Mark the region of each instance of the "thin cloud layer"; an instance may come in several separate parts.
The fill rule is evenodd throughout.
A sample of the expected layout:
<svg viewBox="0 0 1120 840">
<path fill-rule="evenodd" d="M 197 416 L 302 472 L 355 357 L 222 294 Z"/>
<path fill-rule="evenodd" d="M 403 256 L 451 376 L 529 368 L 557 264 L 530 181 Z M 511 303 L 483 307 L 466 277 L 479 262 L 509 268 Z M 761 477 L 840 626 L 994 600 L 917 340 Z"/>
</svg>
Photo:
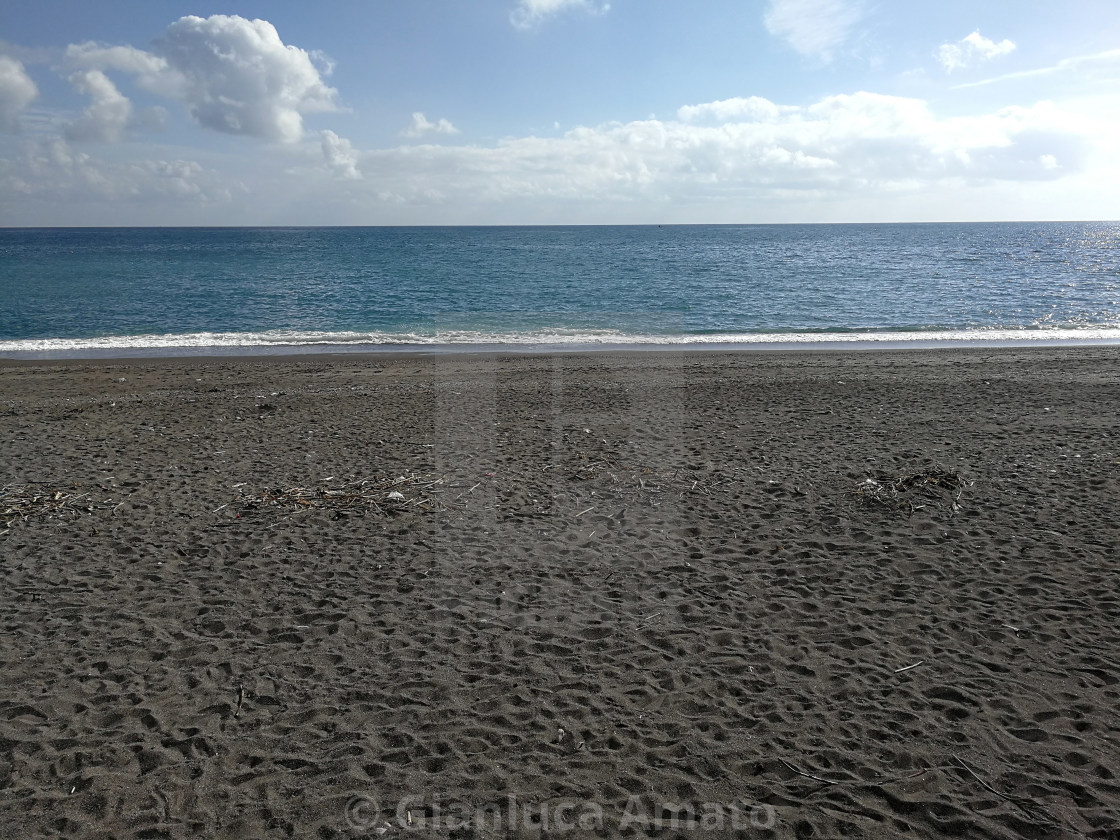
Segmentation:
<svg viewBox="0 0 1120 840">
<path fill-rule="evenodd" d="M 915 190 L 940 182 L 971 184 L 1002 180 L 1018 181 L 1051 180 L 1078 171 L 1084 163 L 1085 144 L 1072 119 L 1048 103 L 1006 109 L 975 117 L 941 119 L 921 100 L 864 93 L 828 97 L 806 107 L 784 106 L 756 97 L 684 106 L 675 121 L 648 120 L 575 129 L 558 138 L 525 137 L 508 139 L 494 146 L 419 146 L 366 152 L 359 163 L 368 180 L 377 184 L 382 200 L 433 204 L 476 201 L 499 203 L 530 198 L 586 202 L 684 201 L 798 193 L 857 194 L 880 191 Z"/>
<path fill-rule="evenodd" d="M 575 208 L 678 206 L 730 207 L 773 200 L 875 197 L 1006 182 L 1052 181 L 1082 171 L 1090 148 L 1090 129 L 1051 103 L 1006 108 L 977 116 L 941 118 L 922 100 L 861 92 L 824 98 L 808 106 L 781 105 L 756 96 L 683 106 L 674 120 L 653 119 L 576 128 L 558 137 L 514 137 L 489 146 L 423 144 L 362 151 L 332 131 L 321 132 L 315 151 L 321 170 L 334 178 L 307 181 L 301 190 L 302 200 L 332 201 L 343 195 L 355 206 L 409 206 L 439 211 L 483 207 L 492 219 L 521 206 L 566 205 Z M 0 181 L 0 186 L 15 192 L 126 198 L 160 194 L 192 201 L 216 200 L 218 179 L 183 162 L 149 162 L 138 168 L 106 166 L 63 145 L 39 147 Z M 285 178 L 310 177 L 310 170 L 291 170 Z"/>
<path fill-rule="evenodd" d="M 861 5 L 855 0 L 770 0 L 764 18 L 764 23 L 770 34 L 785 41 L 801 55 L 824 61 L 832 60 L 835 50 L 847 40 L 853 27 L 861 18 L 863 14 Z"/>
<path fill-rule="evenodd" d="M 1001 108 L 1006 99 L 976 97 L 964 113 L 949 102 L 858 92 L 807 100 L 794 90 L 785 94 L 796 106 L 757 95 L 693 101 L 667 117 L 580 126 L 565 133 L 479 141 L 498 132 L 473 117 L 467 140 L 451 120 L 417 111 L 394 126 L 348 122 L 348 138 L 329 130 L 307 130 L 311 114 L 339 110 L 337 92 L 325 82 L 331 67 L 320 55 L 283 42 L 271 23 L 230 16 L 184 17 L 169 26 L 148 48 L 86 42 L 34 59 L 0 42 L 0 129 L 25 131 L 27 138 L 7 138 L 0 156 L 0 212 L 6 219 L 90 223 L 111 203 L 114 218 L 160 223 L 368 222 L 385 221 L 629 221 L 660 212 L 686 222 L 766 215 L 770 206 L 786 206 L 789 220 L 816 218 L 825 207 L 858 206 L 883 217 L 932 214 L 927 196 L 942 195 L 948 208 L 963 194 L 1013 196 L 1056 196 L 1115 181 L 1116 133 L 1105 87 L 1120 64 L 1120 50 L 1094 54 L 971 84 L 1076 71 L 1080 80 L 1097 80 L 1097 100 Z M 862 6 L 842 0 L 767 0 L 766 13 L 770 30 L 804 55 L 823 61 L 856 39 Z M 276 145 L 223 144 L 187 161 L 183 152 L 144 142 L 143 132 L 165 122 L 163 109 L 146 107 L 155 99 L 181 104 L 199 127 L 272 142 Z M 53 66 L 86 100 L 80 114 L 60 107 L 30 107 L 40 93 L 21 60 L 33 71 Z M 974 33 L 948 46 L 942 65 L 950 71 L 1005 55 L 1016 47 Z M 538 22 L 553 15 L 600 11 L 605 7 L 591 0 L 526 0 L 517 7 Z M 369 135 L 400 128 L 394 147 L 370 148 Z M 140 142 L 97 150 L 86 143 Z"/>
<path fill-rule="evenodd" d="M 127 46 L 106 46 L 90 43 L 69 46 L 65 55 L 69 64 L 87 71 L 115 70 L 133 75 L 143 89 L 181 102 L 199 125 L 219 132 L 289 143 L 298 142 L 303 136 L 303 115 L 337 110 L 337 91 L 326 84 L 311 52 L 283 43 L 271 22 L 217 14 L 208 18 L 185 16 L 171 25 L 148 52 Z M 104 110 L 105 87 L 99 80 L 93 85 L 88 77 L 83 80 L 94 96 L 94 107 Z M 101 106 L 95 97 L 101 92 Z M 125 107 L 118 102 L 117 111 Z"/>
<path fill-rule="evenodd" d="M 19 130 L 19 115 L 38 95 L 38 88 L 27 74 L 23 64 L 17 59 L 4 55 L 0 55 L 0 131 L 14 132 Z"/>
<path fill-rule="evenodd" d="M 1010 53 L 1016 49 L 1015 43 L 1007 39 L 997 42 L 983 36 L 976 30 L 956 43 L 947 43 L 940 46 L 936 54 L 938 61 L 948 73 Z"/>
<path fill-rule="evenodd" d="M 77 203 L 115 201 L 146 202 L 168 200 L 204 204 L 227 203 L 232 197 L 227 180 L 214 170 L 206 169 L 196 162 L 178 159 L 137 159 L 124 164 L 111 164 L 76 149 L 60 137 L 45 141 L 26 143 L 18 169 L 0 173 L 0 191 L 25 200 Z"/>
<path fill-rule="evenodd" d="M 1108 51 L 1063 59 L 1055 64 L 1043 67 L 1003 74 L 992 78 L 957 85 L 952 89 L 960 89 L 984 86 L 1001 82 L 1079 72 L 1086 80 L 1094 80 L 1103 74 L 1103 78 L 1111 85 L 1120 67 L 1120 48 Z"/>
<path fill-rule="evenodd" d="M 559 14 L 571 10 L 580 10 L 594 14 L 604 14 L 610 9 L 609 3 L 589 0 L 520 0 L 510 15 L 511 24 L 520 29 L 530 29 Z"/>
</svg>

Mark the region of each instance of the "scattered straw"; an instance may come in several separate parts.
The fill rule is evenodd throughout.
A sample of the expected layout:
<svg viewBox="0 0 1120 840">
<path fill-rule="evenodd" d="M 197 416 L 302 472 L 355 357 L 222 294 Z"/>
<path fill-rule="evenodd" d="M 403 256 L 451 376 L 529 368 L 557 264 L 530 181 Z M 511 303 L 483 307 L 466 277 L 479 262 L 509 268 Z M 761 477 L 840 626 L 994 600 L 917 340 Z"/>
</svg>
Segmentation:
<svg viewBox="0 0 1120 840">
<path fill-rule="evenodd" d="M 685 469 L 658 469 L 642 466 L 623 465 L 607 458 L 591 459 L 583 455 L 580 465 L 568 472 L 567 478 L 583 482 L 604 482 L 617 493 L 628 490 L 637 492 L 641 497 L 670 493 L 682 496 L 689 493 L 700 493 L 708 495 L 730 483 L 733 479 L 716 473 L 707 474 Z"/>
<path fill-rule="evenodd" d="M 406 473 L 398 476 L 363 479 L 339 486 L 281 487 L 255 492 L 239 487 L 240 497 L 229 504 L 235 506 L 241 514 L 275 508 L 325 510 L 346 513 L 360 513 L 373 512 L 385 514 L 415 509 L 427 511 L 454 508 L 454 503 L 442 500 L 441 495 L 446 483 L 443 478 L 417 473 Z"/>
<path fill-rule="evenodd" d="M 967 482 L 954 470 L 931 468 L 922 471 L 897 475 L 879 472 L 870 475 L 852 490 L 853 494 L 866 505 L 883 509 L 911 513 L 929 506 L 948 509 L 951 515 L 960 509 L 959 502 L 964 489 L 972 483 Z"/>
<path fill-rule="evenodd" d="M 96 506 L 90 492 L 75 492 L 73 488 L 60 488 L 56 486 L 43 484 L 30 484 L 28 485 L 10 485 L 0 488 L 0 515 L 3 519 L 5 527 L 32 518 L 72 518 L 84 514 L 92 513 Z"/>
</svg>

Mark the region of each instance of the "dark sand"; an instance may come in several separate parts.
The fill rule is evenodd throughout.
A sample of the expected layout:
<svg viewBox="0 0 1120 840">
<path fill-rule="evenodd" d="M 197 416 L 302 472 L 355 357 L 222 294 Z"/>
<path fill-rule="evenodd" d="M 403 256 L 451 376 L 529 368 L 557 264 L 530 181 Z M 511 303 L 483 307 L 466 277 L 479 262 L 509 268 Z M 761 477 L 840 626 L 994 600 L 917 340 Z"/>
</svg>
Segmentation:
<svg viewBox="0 0 1120 840">
<path fill-rule="evenodd" d="M 63 508 L 0 524 L 0 838 L 609 837 L 1120 838 L 1120 435 L 1120 348 L 838 353 L 625 353 L 501 356 L 372 356 L 4 364 L 0 369 L 0 486 L 62 492 Z M 934 487 L 913 510 L 875 507 L 854 493 L 871 469 L 898 476 L 954 469 L 967 481 L 958 501 Z M 363 514 L 306 506 L 251 506 L 269 490 L 337 488 L 364 479 L 382 503 Z M 388 481 L 403 475 L 400 501 L 388 500 Z"/>
</svg>

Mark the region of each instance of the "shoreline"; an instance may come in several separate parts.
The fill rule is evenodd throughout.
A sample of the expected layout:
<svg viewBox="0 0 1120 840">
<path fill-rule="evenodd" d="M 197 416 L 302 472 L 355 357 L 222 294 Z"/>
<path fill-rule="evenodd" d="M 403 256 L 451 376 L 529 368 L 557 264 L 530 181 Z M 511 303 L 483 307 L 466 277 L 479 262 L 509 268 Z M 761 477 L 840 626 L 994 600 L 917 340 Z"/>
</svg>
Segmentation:
<svg viewBox="0 0 1120 840">
<path fill-rule="evenodd" d="M 1004 349 L 1100 347 L 1120 347 L 1120 336 L 1101 338 L 942 338 L 880 339 L 857 337 L 841 340 L 774 340 L 718 342 L 690 341 L 654 343 L 648 342 L 495 343 L 371 344 L 271 344 L 125 347 L 0 351 L 0 365 L 10 362 L 27 362 L 180 358 L 258 358 L 273 357 L 455 355 L 501 354 L 528 355 L 665 352 L 710 353 L 857 352 L 880 351 L 899 352 L 950 349 Z"/>
<path fill-rule="evenodd" d="M 117 837 L 384 836 L 540 836 L 545 814 L 556 837 L 695 836 L 922 838 L 1108 837 L 1120 822 L 1120 602 L 1115 587 L 1120 564 L 1120 348 L 1034 347 L 859 351 L 724 351 L 279 355 L 0 362 L 1 509 L 0 566 L 5 697 L 0 697 L 0 822 L 12 836 Z M 456 823 L 421 826 L 441 813 Z"/>
</svg>

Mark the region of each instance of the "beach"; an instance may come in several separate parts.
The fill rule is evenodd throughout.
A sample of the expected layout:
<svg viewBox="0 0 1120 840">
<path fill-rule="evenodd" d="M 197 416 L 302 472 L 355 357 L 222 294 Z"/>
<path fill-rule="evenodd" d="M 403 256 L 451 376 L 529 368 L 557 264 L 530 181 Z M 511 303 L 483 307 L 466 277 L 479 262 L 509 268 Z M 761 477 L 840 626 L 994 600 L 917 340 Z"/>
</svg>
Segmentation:
<svg viewBox="0 0 1120 840">
<path fill-rule="evenodd" d="M 7 837 L 127 838 L 432 837 L 1118 838 L 1120 830 L 1120 352 L 1117 347 L 975 348 L 914 351 L 455 353 L 0 362 L 1 601 L 0 834 Z"/>
</svg>

